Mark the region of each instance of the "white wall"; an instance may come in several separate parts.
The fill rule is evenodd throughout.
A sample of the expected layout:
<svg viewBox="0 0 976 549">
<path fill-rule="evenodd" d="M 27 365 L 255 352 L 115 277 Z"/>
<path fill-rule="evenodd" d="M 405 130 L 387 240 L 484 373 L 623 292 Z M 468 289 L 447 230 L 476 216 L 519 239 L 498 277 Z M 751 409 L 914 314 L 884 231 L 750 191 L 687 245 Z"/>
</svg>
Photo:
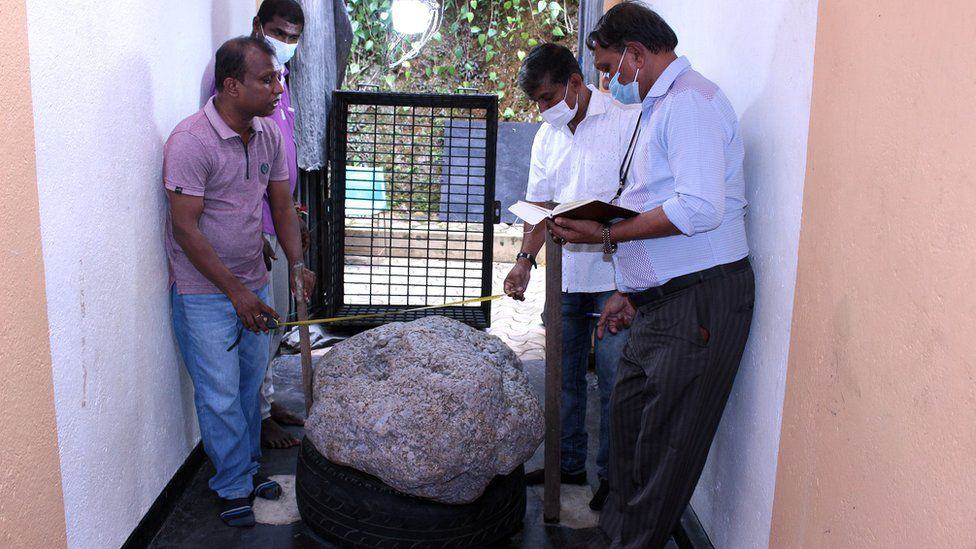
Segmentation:
<svg viewBox="0 0 976 549">
<path fill-rule="evenodd" d="M 199 108 L 201 76 L 216 48 L 225 38 L 248 31 L 255 3 L 230 0 L 198 0 L 194 2 L 158 2 L 115 0 L 111 2 L 28 0 L 29 40 L 37 153 L 37 167 L 61 463 L 69 545 L 77 548 L 119 547 L 198 441 L 190 384 L 179 361 L 171 329 L 166 264 L 162 241 L 165 199 L 161 185 L 162 145 L 175 124 Z"/>
<path fill-rule="evenodd" d="M 726 411 L 692 504 L 717 547 L 734 549 L 768 546 L 791 326 L 807 143 L 817 9 L 817 0 L 702 0 L 691 2 L 675 0 L 647 0 L 675 30 L 679 39 L 678 54 L 689 56 L 692 66 L 717 83 L 732 101 L 740 120 L 746 151 L 745 168 L 749 206 L 747 218 L 752 260 L 757 274 L 757 305 L 750 340 Z"/>
</svg>

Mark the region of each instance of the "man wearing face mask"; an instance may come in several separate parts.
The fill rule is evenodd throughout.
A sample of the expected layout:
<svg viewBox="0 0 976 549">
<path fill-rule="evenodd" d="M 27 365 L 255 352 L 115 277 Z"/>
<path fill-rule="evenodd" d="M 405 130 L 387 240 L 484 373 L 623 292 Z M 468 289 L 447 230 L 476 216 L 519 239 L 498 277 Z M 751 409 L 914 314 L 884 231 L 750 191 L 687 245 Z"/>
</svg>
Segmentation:
<svg viewBox="0 0 976 549">
<path fill-rule="evenodd" d="M 585 221 L 554 219 L 553 234 L 570 242 L 601 242 L 615 258 L 618 291 L 606 304 L 598 325 L 598 334 L 613 333 L 633 319 L 611 402 L 610 495 L 600 525 L 619 547 L 663 548 L 695 489 L 734 380 L 750 330 L 755 291 L 744 222 L 746 204 L 743 171 L 744 150 L 735 112 L 723 92 L 674 53 L 678 37 L 662 18 L 641 3 L 627 2 L 609 9 L 586 40 L 598 70 L 613 74 L 608 87 L 621 102 L 640 104 L 643 111 L 632 170 L 620 198 L 620 205 L 643 213 L 608 227 Z"/>
<path fill-rule="evenodd" d="M 264 39 L 275 52 L 274 62 L 281 75 L 280 83 L 283 89 L 278 105 L 270 117 L 279 129 L 283 140 L 289 173 L 290 191 L 294 197 L 298 179 L 297 152 L 294 138 L 295 128 L 295 115 L 286 79 L 288 73 L 287 64 L 295 54 L 304 26 L 304 12 L 296 0 L 263 0 L 252 22 L 252 37 Z M 304 421 L 274 401 L 274 393 L 272 364 L 284 334 L 279 330 L 271 333 L 268 367 L 260 395 L 260 403 L 262 418 L 261 441 L 264 448 L 283 449 L 298 445 L 300 441 L 282 428 L 282 425 L 302 425 Z M 288 267 L 285 263 L 283 251 L 274 229 L 268 197 L 265 196 L 263 207 L 264 261 L 270 273 L 269 296 L 268 304 L 282 316 L 288 315 L 290 304 L 288 285 Z M 309 236 L 306 222 L 299 215 L 303 248 L 307 250 Z M 215 87 L 211 87 L 211 96 L 216 92 Z"/>
<path fill-rule="evenodd" d="M 518 76 L 519 87 L 538 107 L 545 122 L 537 132 L 533 144 L 526 200 L 538 204 L 596 198 L 610 201 L 618 186 L 618 168 L 639 115 L 640 109 L 622 106 L 594 88 L 585 86 L 582 73 L 572 51 L 555 44 L 543 44 L 532 50 L 525 58 Z M 586 467 L 588 442 L 585 421 L 587 394 L 586 373 L 595 321 L 590 315 L 601 310 L 615 290 L 613 263 L 598 244 L 566 245 L 563 251 L 563 275 L 562 300 L 563 348 L 561 412 L 561 482 L 569 484 L 587 485 Z M 601 414 L 597 470 L 599 486 L 589 505 L 600 511 L 608 493 L 607 472 L 609 435 L 607 410 L 620 352 L 626 339 L 626 333 L 611 335 L 597 342 L 595 350 Z M 523 300 L 535 258 L 544 242 L 544 226 L 526 226 L 521 250 L 504 284 L 506 294 L 518 300 Z M 539 470 L 527 474 L 529 484 L 542 484 L 545 472 Z"/>
</svg>

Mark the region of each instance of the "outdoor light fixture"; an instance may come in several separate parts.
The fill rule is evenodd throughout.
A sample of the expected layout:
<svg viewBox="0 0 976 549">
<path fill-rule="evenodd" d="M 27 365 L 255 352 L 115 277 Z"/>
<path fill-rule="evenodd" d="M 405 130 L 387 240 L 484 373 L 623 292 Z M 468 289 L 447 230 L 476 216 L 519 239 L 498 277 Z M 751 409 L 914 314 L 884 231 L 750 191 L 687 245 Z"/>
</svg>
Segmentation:
<svg viewBox="0 0 976 549">
<path fill-rule="evenodd" d="M 417 56 L 422 48 L 430 41 L 440 26 L 443 13 L 443 8 L 437 0 L 393 0 L 390 11 L 393 30 L 396 35 L 391 41 L 388 51 L 391 53 L 397 51 L 398 47 L 409 37 L 410 49 L 400 58 L 390 64 L 391 69 Z"/>
<path fill-rule="evenodd" d="M 391 7 L 392 24 L 395 31 L 400 34 L 405 35 L 409 35 L 422 34 L 428 29 L 430 22 L 434 15 L 436 7 L 422 0 L 394 0 Z"/>
</svg>

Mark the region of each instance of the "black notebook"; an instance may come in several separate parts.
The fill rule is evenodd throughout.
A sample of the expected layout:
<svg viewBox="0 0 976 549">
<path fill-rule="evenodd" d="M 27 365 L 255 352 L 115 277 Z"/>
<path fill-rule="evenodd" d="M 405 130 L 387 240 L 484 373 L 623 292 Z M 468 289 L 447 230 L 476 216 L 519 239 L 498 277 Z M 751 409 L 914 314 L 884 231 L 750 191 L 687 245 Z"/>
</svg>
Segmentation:
<svg viewBox="0 0 976 549">
<path fill-rule="evenodd" d="M 508 210 L 529 224 L 535 225 L 547 218 L 563 217 L 576 220 L 590 220 L 605 224 L 612 223 L 638 215 L 638 212 L 595 199 L 589 199 L 564 203 L 557 206 L 551 210 L 531 203 L 520 201 L 510 207 Z"/>
</svg>

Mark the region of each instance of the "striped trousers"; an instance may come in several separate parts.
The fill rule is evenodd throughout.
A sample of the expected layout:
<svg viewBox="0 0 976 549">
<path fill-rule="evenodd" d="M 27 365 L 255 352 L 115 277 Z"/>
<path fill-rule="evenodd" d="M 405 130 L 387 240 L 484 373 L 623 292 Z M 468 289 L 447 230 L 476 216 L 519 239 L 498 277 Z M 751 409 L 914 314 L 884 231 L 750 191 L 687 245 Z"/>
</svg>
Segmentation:
<svg viewBox="0 0 976 549">
<path fill-rule="evenodd" d="M 664 547 L 695 489 L 733 384 L 750 330 L 755 294 L 753 270 L 749 268 L 703 282 L 639 307 L 620 361 L 610 404 L 610 494 L 601 518 L 601 527 L 616 547 L 643 548 Z"/>
</svg>

